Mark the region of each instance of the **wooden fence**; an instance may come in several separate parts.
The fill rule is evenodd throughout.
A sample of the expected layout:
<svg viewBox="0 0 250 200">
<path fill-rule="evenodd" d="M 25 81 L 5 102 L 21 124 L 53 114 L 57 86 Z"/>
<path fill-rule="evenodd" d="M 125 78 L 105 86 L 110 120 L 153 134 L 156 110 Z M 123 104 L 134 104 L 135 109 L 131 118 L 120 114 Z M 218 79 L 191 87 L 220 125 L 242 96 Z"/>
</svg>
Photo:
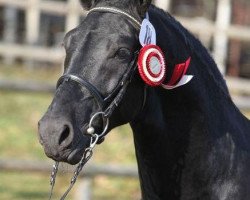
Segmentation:
<svg viewBox="0 0 250 200">
<path fill-rule="evenodd" d="M 110 165 L 99 165 L 87 164 L 82 171 L 79 176 L 79 180 L 77 182 L 75 186 L 77 189 L 75 195 L 74 193 L 75 200 L 92 200 L 93 182 L 93 178 L 100 176 L 118 177 L 129 178 L 138 178 L 138 172 L 136 166 L 132 166 Z M 40 173 L 45 174 L 48 178 L 48 185 L 49 183 L 49 176 L 51 172 L 52 164 L 47 162 L 39 161 L 12 160 L 0 160 L 0 171 L 11 172 L 35 173 Z M 72 175 L 72 172 L 67 171 L 63 170 L 59 170 L 58 176 L 63 171 L 63 174 L 67 173 Z"/>
<path fill-rule="evenodd" d="M 52 0 L 0 0 L 0 6 L 15 8 L 24 10 L 25 12 L 26 29 L 25 36 L 28 45 L 17 45 L 2 43 L 0 43 L 0 54 L 4 57 L 12 56 L 13 57 L 20 57 L 25 59 L 42 60 L 47 61 L 47 59 L 52 62 L 61 63 L 65 54 L 62 49 L 54 49 L 29 46 L 36 43 L 39 37 L 39 30 L 41 13 L 47 13 L 60 16 L 65 16 L 66 21 L 65 26 L 65 30 L 66 32 L 77 26 L 80 20 L 80 17 L 86 15 L 86 12 L 79 5 L 79 0 L 69 0 L 65 2 Z M 214 45 L 213 53 L 214 57 L 218 64 L 220 70 L 224 75 L 225 71 L 225 65 L 227 58 L 228 47 L 227 47 L 229 38 L 238 39 L 241 41 L 250 41 L 250 29 L 243 26 L 235 25 L 230 24 L 232 11 L 231 5 L 231 0 L 217 0 L 217 15 L 215 22 L 204 18 L 185 18 L 176 16 L 179 21 L 192 32 L 196 34 L 207 46 L 209 41 L 213 41 L 213 47 Z M 154 3 L 165 10 L 169 10 L 172 0 L 155 0 Z"/>
<path fill-rule="evenodd" d="M 65 26 L 65 30 L 66 32 L 78 25 L 81 17 L 86 15 L 86 12 L 79 5 L 79 0 L 69 0 L 64 2 L 52 0 L 0 0 L 0 6 L 24 10 L 26 14 L 25 22 L 26 26 L 26 44 L 16 44 L 8 42 L 0 42 L 0 56 L 8 58 L 21 58 L 27 60 L 44 61 L 58 64 L 63 62 L 65 54 L 63 49 L 59 47 L 50 47 L 34 46 L 38 39 L 41 13 L 47 13 L 60 16 L 65 16 L 66 21 Z M 192 18 L 176 17 L 185 27 L 197 35 L 202 40 L 204 45 L 208 47 L 210 42 L 214 37 L 214 49 L 212 53 L 217 62 L 221 72 L 225 74 L 225 64 L 227 56 L 227 45 L 229 39 L 237 39 L 241 41 L 250 41 L 250 28 L 242 26 L 230 24 L 231 12 L 231 0 L 218 0 L 217 11 L 217 17 L 215 21 L 211 21 L 205 18 Z M 0 87 L 5 89 L 7 88 L 19 90 L 21 89 L 35 91 L 52 91 L 53 87 L 46 85 L 39 85 L 39 83 L 29 84 L 27 82 L 20 82 L 14 81 L 0 80 Z M 249 81 L 245 81 L 238 79 L 227 78 L 230 89 L 236 86 L 233 85 L 236 84 L 238 89 L 242 91 L 249 87 Z M 250 108 L 250 102 L 249 97 L 245 97 L 245 92 L 242 97 L 237 94 L 234 98 L 237 105 L 242 108 Z M 155 0 L 154 3 L 165 10 L 169 10 L 172 0 Z M 25 86 L 29 86 L 26 89 Z"/>
<path fill-rule="evenodd" d="M 237 106 L 238 107 L 242 110 L 250 110 L 250 80 L 240 79 L 238 78 L 226 77 L 226 81 L 230 91 L 232 95 L 233 100 Z M 26 81 L 2 79 L 0 79 L 0 89 L 3 90 L 21 91 L 22 93 L 23 91 L 30 92 L 39 92 L 39 93 L 43 92 L 48 93 L 46 92 L 54 93 L 55 89 L 55 85 L 52 85 L 47 83 L 35 81 Z"/>
</svg>

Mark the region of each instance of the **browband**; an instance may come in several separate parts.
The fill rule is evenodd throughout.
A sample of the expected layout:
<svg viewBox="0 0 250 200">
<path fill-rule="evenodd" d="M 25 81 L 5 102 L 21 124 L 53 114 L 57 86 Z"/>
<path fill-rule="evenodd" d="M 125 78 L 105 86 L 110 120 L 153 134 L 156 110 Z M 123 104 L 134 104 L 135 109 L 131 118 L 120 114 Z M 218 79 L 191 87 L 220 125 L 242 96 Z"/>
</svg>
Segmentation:
<svg viewBox="0 0 250 200">
<path fill-rule="evenodd" d="M 135 24 L 139 27 L 137 28 L 141 28 L 141 22 L 134 17 L 127 13 L 123 11 L 116 8 L 108 7 L 97 7 L 90 9 L 88 12 L 88 14 L 92 12 L 99 11 L 99 12 L 101 11 L 105 12 L 105 11 L 114 13 L 123 15 L 124 16 L 125 16 L 131 20 Z"/>
</svg>

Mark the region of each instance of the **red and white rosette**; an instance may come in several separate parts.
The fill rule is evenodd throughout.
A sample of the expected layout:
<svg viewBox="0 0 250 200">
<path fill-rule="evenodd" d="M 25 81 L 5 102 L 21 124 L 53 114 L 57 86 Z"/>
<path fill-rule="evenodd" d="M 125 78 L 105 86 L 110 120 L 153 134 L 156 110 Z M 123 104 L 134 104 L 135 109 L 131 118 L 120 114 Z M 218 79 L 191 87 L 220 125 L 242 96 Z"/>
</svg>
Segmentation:
<svg viewBox="0 0 250 200">
<path fill-rule="evenodd" d="M 138 67 L 139 73 L 141 77 L 145 82 L 147 84 L 154 87 L 157 86 L 161 85 L 165 78 L 166 74 L 166 68 L 164 55 L 162 51 L 158 46 L 151 44 L 144 46 L 141 50 L 138 57 Z"/>
</svg>

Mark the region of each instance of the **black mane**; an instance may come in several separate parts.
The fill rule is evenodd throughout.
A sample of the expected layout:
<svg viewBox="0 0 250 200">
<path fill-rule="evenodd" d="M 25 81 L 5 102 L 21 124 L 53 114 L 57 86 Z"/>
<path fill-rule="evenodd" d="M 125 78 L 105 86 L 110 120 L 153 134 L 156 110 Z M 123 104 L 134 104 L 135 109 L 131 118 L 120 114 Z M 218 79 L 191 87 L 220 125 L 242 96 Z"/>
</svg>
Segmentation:
<svg viewBox="0 0 250 200">
<path fill-rule="evenodd" d="M 172 33 L 176 34 L 179 39 L 184 43 L 186 44 L 186 51 L 189 51 L 192 56 L 194 60 L 198 59 L 200 63 L 201 61 L 202 66 L 200 66 L 205 73 L 204 79 L 205 78 L 212 78 L 214 82 L 216 82 L 217 86 L 222 89 L 223 93 L 224 93 L 228 96 L 229 94 L 227 86 L 215 62 L 208 51 L 201 43 L 198 39 L 185 28 L 181 25 L 179 21 L 178 21 L 167 12 L 153 5 L 151 5 L 149 10 L 149 14 L 151 12 L 159 16 L 164 21 L 166 28 L 167 26 L 170 30 L 171 28 Z M 173 47 L 170 49 L 165 50 L 168 52 L 172 52 L 172 54 L 178 56 L 180 55 L 180 58 L 174 59 L 176 63 L 176 61 L 182 61 L 179 59 L 183 59 L 180 54 L 179 52 L 180 52 L 178 48 L 176 48 L 176 39 L 172 39 L 167 41 L 172 43 L 168 44 L 168 47 Z"/>
<path fill-rule="evenodd" d="M 249 128 L 249 124 L 238 121 L 239 116 L 246 119 L 240 112 L 233 102 L 229 93 L 226 83 L 215 62 L 210 55 L 210 54 L 197 38 L 186 29 L 168 13 L 152 5 L 149 10 L 149 12 L 152 16 L 153 25 L 158 29 L 159 34 L 164 33 L 162 26 L 157 26 L 159 19 L 164 22 L 164 26 L 169 30 L 170 34 L 167 35 L 172 38 L 159 39 L 159 45 L 163 47 L 163 50 L 166 54 L 167 61 L 170 56 L 170 71 L 167 78 L 171 75 L 172 70 L 175 64 L 183 62 L 186 58 L 187 54 L 191 56 L 191 66 L 187 73 L 195 76 L 194 77 L 189 86 L 184 90 L 180 89 L 176 89 L 177 93 L 180 91 L 181 95 L 187 92 L 189 93 L 187 98 L 191 98 L 193 95 L 193 99 L 190 99 L 196 106 L 200 104 L 200 107 L 203 111 L 206 120 L 208 124 L 208 129 L 211 134 L 217 137 L 219 137 L 229 132 L 233 135 L 239 145 L 250 151 L 250 138 L 248 133 L 245 133 L 245 128 Z M 166 43 L 167 48 L 164 48 L 165 42 Z M 242 130 L 238 127 L 245 127 Z M 164 90 L 163 93 L 169 93 Z M 155 16 L 157 16 L 157 20 L 155 20 Z M 223 119 L 223 121 L 217 120 L 219 119 Z M 169 56 L 169 51 L 172 54 Z"/>
</svg>

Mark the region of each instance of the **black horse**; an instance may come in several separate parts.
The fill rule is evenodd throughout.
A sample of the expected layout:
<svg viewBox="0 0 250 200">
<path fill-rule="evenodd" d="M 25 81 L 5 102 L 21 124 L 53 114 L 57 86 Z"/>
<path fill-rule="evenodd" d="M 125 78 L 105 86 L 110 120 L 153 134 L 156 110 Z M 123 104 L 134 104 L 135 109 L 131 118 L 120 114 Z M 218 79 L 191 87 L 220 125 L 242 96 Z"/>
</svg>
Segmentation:
<svg viewBox="0 0 250 200">
<path fill-rule="evenodd" d="M 47 156 L 57 161 L 62 161 L 74 164 L 79 162 L 85 149 L 89 147 L 90 140 L 94 133 L 100 134 L 109 121 L 108 130 L 103 135 L 113 128 L 129 122 L 133 131 L 142 194 L 142 198 L 148 200 L 250 200 L 250 121 L 244 117 L 233 103 L 228 91 L 226 84 L 215 63 L 201 43 L 172 17 L 168 14 L 152 5 L 150 0 L 82 0 L 82 5 L 87 9 L 100 8 L 91 11 L 81 24 L 66 35 L 64 42 L 66 54 L 64 75 L 59 81 L 54 99 L 47 111 L 39 123 L 40 141 L 44 148 Z M 195 76 L 188 84 L 173 90 L 166 90 L 161 87 L 149 87 L 142 81 L 137 70 L 135 72 L 137 53 L 141 48 L 138 37 L 140 28 L 137 22 L 143 19 L 147 10 L 151 23 L 155 26 L 157 37 L 157 44 L 165 54 L 167 69 L 166 83 L 170 80 L 176 64 L 182 63 L 191 57 L 191 62 L 187 73 Z M 103 140 L 98 138 L 99 144 Z"/>
</svg>

